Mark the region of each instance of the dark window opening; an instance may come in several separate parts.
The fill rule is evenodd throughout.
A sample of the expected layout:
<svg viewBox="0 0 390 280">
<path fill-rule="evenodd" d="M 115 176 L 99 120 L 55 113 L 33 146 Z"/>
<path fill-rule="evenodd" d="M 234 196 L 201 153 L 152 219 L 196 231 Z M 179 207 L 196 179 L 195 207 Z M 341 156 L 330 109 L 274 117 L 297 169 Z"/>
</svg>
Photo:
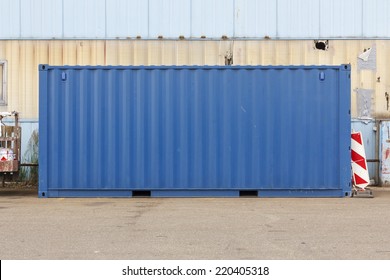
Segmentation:
<svg viewBox="0 0 390 280">
<path fill-rule="evenodd" d="M 329 46 L 329 40 L 316 40 L 314 41 L 315 47 L 315 49 L 320 50 L 324 50 L 324 51 L 328 50 Z"/>
</svg>

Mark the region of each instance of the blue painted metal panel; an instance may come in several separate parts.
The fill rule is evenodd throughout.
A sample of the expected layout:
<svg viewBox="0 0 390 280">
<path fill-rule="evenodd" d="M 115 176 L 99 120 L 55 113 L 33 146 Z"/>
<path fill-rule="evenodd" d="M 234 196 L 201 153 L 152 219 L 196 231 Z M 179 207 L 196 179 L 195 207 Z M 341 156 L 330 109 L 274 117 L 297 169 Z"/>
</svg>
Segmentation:
<svg viewBox="0 0 390 280">
<path fill-rule="evenodd" d="M 260 196 L 274 196 L 279 193 L 283 196 L 343 196 L 350 191 L 350 69 L 349 65 L 335 66 L 224 66 L 160 66 L 142 67 L 56 66 L 40 65 L 40 169 L 39 196 L 69 196 L 93 193 L 93 196 L 129 196 L 129 191 L 146 190 L 157 196 L 164 192 L 182 196 L 220 192 L 222 196 L 237 195 L 240 190 L 257 190 Z"/>
</svg>

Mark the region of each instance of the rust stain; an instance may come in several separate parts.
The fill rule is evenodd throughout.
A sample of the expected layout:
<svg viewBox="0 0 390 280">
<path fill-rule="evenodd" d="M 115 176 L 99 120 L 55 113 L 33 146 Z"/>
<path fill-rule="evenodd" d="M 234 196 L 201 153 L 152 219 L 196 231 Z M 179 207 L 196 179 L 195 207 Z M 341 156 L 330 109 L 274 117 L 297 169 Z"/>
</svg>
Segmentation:
<svg viewBox="0 0 390 280">
<path fill-rule="evenodd" d="M 18 171 L 18 161 L 16 160 L 11 160 L 7 161 L 1 161 L 0 164 L 0 172 L 14 172 Z"/>
<path fill-rule="evenodd" d="M 389 158 L 390 156 L 390 148 L 387 148 L 385 152 L 385 157 L 384 158 L 385 160 Z"/>
</svg>

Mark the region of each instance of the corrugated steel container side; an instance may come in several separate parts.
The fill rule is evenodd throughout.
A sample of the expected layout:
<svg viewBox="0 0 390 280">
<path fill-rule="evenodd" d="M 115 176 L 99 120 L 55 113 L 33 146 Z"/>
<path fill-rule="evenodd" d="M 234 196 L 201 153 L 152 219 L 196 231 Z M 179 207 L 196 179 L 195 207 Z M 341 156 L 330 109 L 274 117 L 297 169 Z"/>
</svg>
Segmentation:
<svg viewBox="0 0 390 280">
<path fill-rule="evenodd" d="M 40 161 L 39 196 L 44 197 L 73 196 L 132 196 L 138 191 L 150 191 L 152 196 L 238 196 L 241 190 L 254 190 L 260 196 L 344 196 L 350 194 L 350 69 L 349 65 L 335 66 L 309 66 L 263 67 L 259 66 L 213 67 L 188 66 L 176 67 L 68 67 L 40 65 Z"/>
</svg>

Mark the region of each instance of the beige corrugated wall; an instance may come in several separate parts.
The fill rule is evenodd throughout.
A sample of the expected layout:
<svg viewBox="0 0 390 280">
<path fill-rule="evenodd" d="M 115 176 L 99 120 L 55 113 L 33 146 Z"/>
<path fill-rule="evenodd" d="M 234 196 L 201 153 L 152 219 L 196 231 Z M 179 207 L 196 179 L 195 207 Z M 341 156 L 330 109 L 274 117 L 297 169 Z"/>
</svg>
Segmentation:
<svg viewBox="0 0 390 280">
<path fill-rule="evenodd" d="M 387 109 L 385 92 L 390 93 L 390 64 L 387 59 L 390 55 L 390 40 L 338 40 L 330 41 L 328 50 L 324 51 L 315 49 L 313 40 L 282 41 L 276 40 L 242 41 L 174 41 L 158 40 L 154 41 L 132 40 L 74 40 L 70 41 L 50 40 L 46 41 L 6 40 L 0 41 L 0 60 L 8 60 L 8 78 L 7 82 L 8 90 L 7 106 L 1 106 L 0 111 L 15 110 L 21 112 L 21 118 L 38 118 L 38 64 L 65 65 L 224 65 L 227 52 L 232 52 L 234 65 L 334 65 L 348 63 L 352 64 L 352 117 L 356 117 L 360 114 L 356 104 L 356 89 L 373 90 L 371 103 L 371 116 L 385 118 L 390 117 L 390 113 Z M 358 56 L 366 49 L 376 47 L 376 66 L 372 69 L 358 70 Z"/>
</svg>

